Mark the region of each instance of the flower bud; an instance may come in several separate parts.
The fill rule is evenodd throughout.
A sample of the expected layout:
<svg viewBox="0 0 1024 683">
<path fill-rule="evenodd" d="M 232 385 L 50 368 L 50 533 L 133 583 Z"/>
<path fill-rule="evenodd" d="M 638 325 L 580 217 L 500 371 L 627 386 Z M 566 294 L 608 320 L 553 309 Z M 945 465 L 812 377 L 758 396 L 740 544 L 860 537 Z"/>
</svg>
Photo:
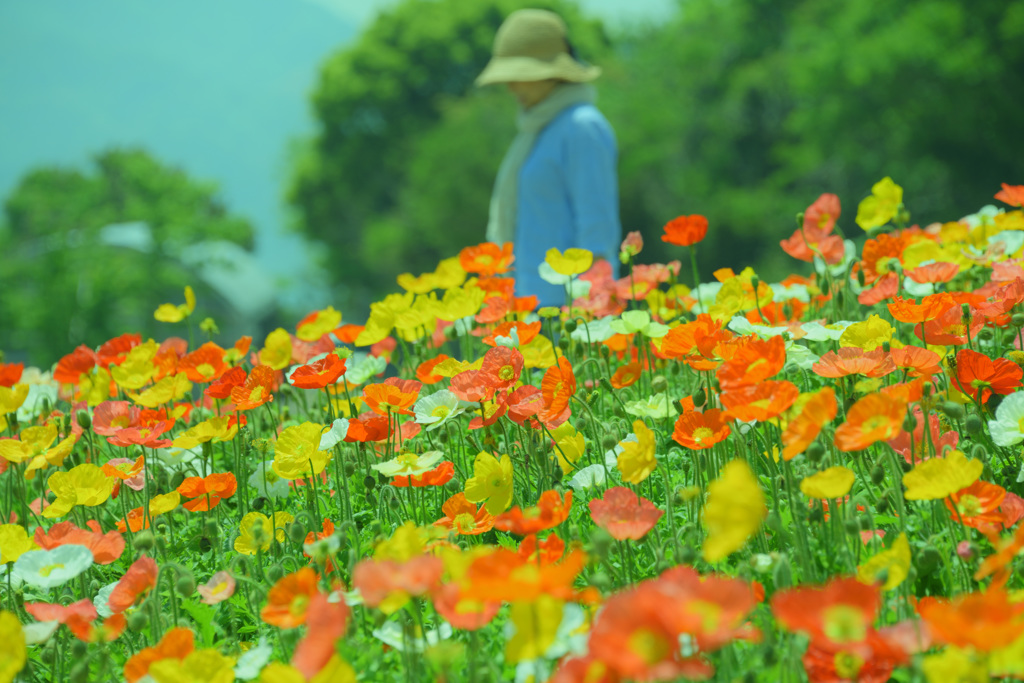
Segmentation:
<svg viewBox="0 0 1024 683">
<path fill-rule="evenodd" d="M 934 571 L 939 565 L 942 559 L 940 552 L 933 546 L 927 546 L 917 554 L 917 560 L 916 565 L 919 572 L 923 575 L 927 575 Z"/>
<path fill-rule="evenodd" d="M 151 530 L 143 529 L 133 535 L 133 543 L 135 548 L 143 552 L 148 552 L 152 550 L 155 544 L 155 537 Z"/>
<path fill-rule="evenodd" d="M 962 405 L 953 401 L 945 401 L 940 405 L 940 409 L 948 418 L 955 420 L 961 420 L 964 418 L 965 412 Z"/>
<path fill-rule="evenodd" d="M 876 485 L 880 485 L 885 479 L 885 471 L 880 465 L 876 465 L 871 471 L 870 476 L 872 482 Z"/>
<path fill-rule="evenodd" d="M 611 348 L 603 343 L 600 347 L 600 355 L 605 359 L 609 358 L 611 354 Z"/>
<path fill-rule="evenodd" d="M 975 413 L 971 413 L 966 417 L 964 425 L 967 432 L 971 434 L 977 434 L 981 432 L 984 425 L 981 417 Z"/>
<path fill-rule="evenodd" d="M 558 346 L 563 352 L 568 350 L 570 346 L 571 340 L 568 336 L 561 336 L 558 341 Z"/>
<path fill-rule="evenodd" d="M 910 433 L 914 433 L 913 432 L 917 425 L 916 418 L 908 414 L 904 419 L 902 425 L 903 431 Z"/>
<path fill-rule="evenodd" d="M 575 427 L 577 431 L 582 431 L 586 430 L 589 423 L 586 417 L 582 417 L 577 418 L 575 422 Z"/>
<path fill-rule="evenodd" d="M 173 475 L 170 482 L 170 486 L 172 489 L 176 489 L 183 483 L 186 478 L 184 472 L 178 472 Z"/>
<path fill-rule="evenodd" d="M 195 580 L 191 572 L 179 576 L 175 584 L 175 589 L 180 596 L 188 597 L 194 594 L 196 589 L 196 585 Z"/>
<path fill-rule="evenodd" d="M 970 541 L 965 540 L 958 543 L 956 551 L 958 556 L 965 561 L 970 561 L 975 557 L 977 549 Z"/>
<path fill-rule="evenodd" d="M 147 627 L 149 622 L 148 611 L 140 609 L 132 613 L 127 617 L 126 624 L 128 629 L 133 632 L 140 632 Z"/>
<path fill-rule="evenodd" d="M 452 494 L 457 493 L 463 490 L 463 484 L 461 480 L 456 477 L 452 477 L 444 486 L 445 489 Z"/>
<path fill-rule="evenodd" d="M 88 653 L 88 648 L 87 643 L 77 639 L 71 643 L 71 653 L 73 658 L 77 660 L 84 659 Z"/>
<path fill-rule="evenodd" d="M 266 570 L 266 576 L 268 580 L 274 583 L 278 582 L 285 574 L 284 569 L 280 563 L 275 563 Z"/>
<path fill-rule="evenodd" d="M 859 522 L 856 517 L 848 517 L 844 522 L 844 528 L 847 533 L 851 535 L 857 535 L 861 530 Z"/>
<path fill-rule="evenodd" d="M 684 545 L 680 550 L 678 558 L 679 564 L 690 565 L 697 559 L 697 552 L 691 545 Z"/>
<path fill-rule="evenodd" d="M 654 394 L 658 394 L 663 393 L 668 389 L 668 383 L 666 378 L 662 375 L 658 375 L 653 378 L 652 383 L 652 390 Z"/>
<path fill-rule="evenodd" d="M 268 502 L 268 499 L 264 497 L 258 497 L 253 501 L 252 506 L 253 510 L 260 511 L 265 508 Z"/>
<path fill-rule="evenodd" d="M 372 476 L 368 475 L 363 479 L 364 489 L 371 490 L 375 488 L 377 483 L 376 479 Z"/>
<path fill-rule="evenodd" d="M 784 555 L 780 555 L 776 561 L 772 571 L 773 582 L 777 590 L 792 586 L 792 571 L 788 556 Z"/>
<path fill-rule="evenodd" d="M 983 341 L 988 341 L 994 338 L 994 334 L 991 328 L 985 327 L 978 331 L 977 338 Z"/>
<path fill-rule="evenodd" d="M 808 447 L 805 454 L 812 463 L 818 463 L 825 454 L 825 446 L 819 441 L 813 441 Z"/>
<path fill-rule="evenodd" d="M 592 574 L 589 580 L 590 585 L 602 592 L 606 592 L 611 590 L 612 586 L 611 580 L 605 572 L 598 570 Z"/>
<path fill-rule="evenodd" d="M 76 412 L 76 421 L 78 425 L 84 430 L 89 430 L 91 427 L 91 419 L 88 411 L 84 410 L 80 410 Z"/>
<path fill-rule="evenodd" d="M 986 448 L 981 444 L 975 444 L 971 450 L 970 457 L 976 460 L 980 460 L 983 462 L 987 461 L 988 454 Z"/>
<path fill-rule="evenodd" d="M 616 437 L 607 434 L 602 437 L 601 445 L 602 451 L 606 452 L 613 449 L 618 445 L 619 441 Z"/>
<path fill-rule="evenodd" d="M 287 535 L 293 542 L 298 543 L 303 542 L 307 534 L 307 530 L 303 524 L 299 521 L 295 521 L 287 526 Z"/>
<path fill-rule="evenodd" d="M 576 331 L 578 325 L 576 320 L 572 319 L 567 319 L 563 324 L 566 331 L 570 334 Z"/>
<path fill-rule="evenodd" d="M 883 496 L 879 498 L 876 508 L 877 512 L 884 513 L 888 511 L 890 507 L 891 503 L 887 495 L 883 495 Z"/>
<path fill-rule="evenodd" d="M 1024 313 L 1014 313 L 1011 317 L 1011 324 L 1015 327 L 1020 328 L 1024 327 Z"/>
</svg>

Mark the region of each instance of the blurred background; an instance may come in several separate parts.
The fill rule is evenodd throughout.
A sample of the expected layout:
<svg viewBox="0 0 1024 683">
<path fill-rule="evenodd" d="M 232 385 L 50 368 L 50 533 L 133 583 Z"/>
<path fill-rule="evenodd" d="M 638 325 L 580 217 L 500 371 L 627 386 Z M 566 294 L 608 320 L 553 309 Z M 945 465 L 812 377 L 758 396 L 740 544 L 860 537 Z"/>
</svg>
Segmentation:
<svg viewBox="0 0 1024 683">
<path fill-rule="evenodd" d="M 196 287 L 200 317 L 214 316 L 227 344 L 243 333 L 257 337 L 331 303 L 349 322 L 363 322 L 370 302 L 396 289 L 396 274 L 432 271 L 438 261 L 482 240 L 490 194 L 498 164 L 514 135 L 515 102 L 502 88 L 476 89 L 472 82 L 488 58 L 494 34 L 506 14 L 525 6 L 551 8 L 565 17 L 580 57 L 603 67 L 598 102 L 619 136 L 622 226 L 646 237 L 641 263 L 686 256 L 658 239 L 665 221 L 683 213 L 708 215 L 712 231 L 698 249 L 704 275 L 718 267 L 754 265 L 766 280 L 807 270 L 777 247 L 794 230 L 794 217 L 823 192 L 836 192 L 844 203 L 840 226 L 853 237 L 856 203 L 886 174 L 906 189 L 905 202 L 916 223 L 954 220 L 991 202 L 1000 182 L 1024 182 L 1024 0 L 258 0 L 139 2 L 135 0 L 50 0 L 0 3 L 0 348 L 8 360 L 48 366 L 79 343 L 94 346 L 128 330 L 160 338 L 185 331 L 153 321 L 152 311 L 162 302 L 181 303 L 184 284 Z"/>
</svg>

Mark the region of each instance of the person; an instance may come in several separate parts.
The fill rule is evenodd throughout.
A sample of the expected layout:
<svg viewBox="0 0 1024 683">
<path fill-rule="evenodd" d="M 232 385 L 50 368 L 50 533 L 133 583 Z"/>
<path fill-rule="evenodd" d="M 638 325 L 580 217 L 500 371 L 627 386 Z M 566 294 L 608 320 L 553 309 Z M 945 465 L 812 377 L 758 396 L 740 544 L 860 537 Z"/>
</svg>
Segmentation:
<svg viewBox="0 0 1024 683">
<path fill-rule="evenodd" d="M 517 296 L 537 295 L 541 306 L 561 305 L 565 300 L 565 288 L 542 280 L 538 270 L 549 248 L 585 248 L 611 266 L 611 277 L 618 277 L 618 249 L 621 238 L 618 197 L 616 136 L 607 120 L 594 105 L 594 90 L 590 84 L 600 73 L 600 68 L 579 62 L 568 39 L 565 22 L 556 14 L 547 10 L 523 9 L 510 14 L 496 33 L 492 57 L 476 81 L 477 85 L 505 84 L 518 101 L 517 134 L 499 169 L 491 199 L 486 240 L 500 244 L 513 241 Z"/>
</svg>

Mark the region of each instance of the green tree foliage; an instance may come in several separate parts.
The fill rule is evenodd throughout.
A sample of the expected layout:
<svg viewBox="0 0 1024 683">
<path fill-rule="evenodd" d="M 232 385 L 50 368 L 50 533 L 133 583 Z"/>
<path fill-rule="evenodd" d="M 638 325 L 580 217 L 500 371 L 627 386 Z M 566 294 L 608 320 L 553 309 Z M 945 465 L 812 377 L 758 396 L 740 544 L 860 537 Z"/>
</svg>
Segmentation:
<svg viewBox="0 0 1024 683">
<path fill-rule="evenodd" d="M 653 249 L 646 257 L 656 259 L 675 252 L 655 244 L 661 225 L 677 214 L 704 213 L 713 226 L 700 252 L 708 268 L 756 262 L 776 274 L 792 266 L 776 244 L 793 230 L 791 217 L 825 191 L 841 197 L 849 234 L 860 233 L 852 221 L 857 202 L 869 193 L 871 184 L 887 174 L 907 189 L 906 201 L 916 221 L 949 220 L 989 202 L 1001 182 L 1020 182 L 1020 146 L 1009 143 L 1024 110 L 1024 2 L 1000 0 L 866 0 L 846 4 L 820 0 L 686 0 L 674 22 L 630 36 L 619 43 L 623 77 L 606 85 L 608 114 L 621 138 L 623 225 L 641 227 Z"/>
<path fill-rule="evenodd" d="M 0 231 L 0 350 L 28 353 L 30 362 L 48 366 L 77 344 L 97 345 L 127 330 L 157 334 L 152 310 L 163 301 L 181 302 L 184 285 L 192 284 L 211 310 L 224 309 L 225 302 L 216 302 L 181 258 L 187 248 L 206 241 L 226 240 L 251 250 L 254 230 L 246 220 L 230 215 L 216 197 L 216 186 L 189 179 L 182 171 L 165 166 L 141 150 L 108 150 L 94 157 L 95 169 L 43 168 L 27 173 L 6 201 Z M 136 222 L 147 226 L 119 227 Z"/>
<path fill-rule="evenodd" d="M 500 156 L 511 140 L 515 108 L 510 99 L 504 110 L 485 94 L 476 95 L 473 82 L 489 58 L 496 30 L 508 13 L 523 7 L 549 8 L 564 16 L 579 53 L 598 63 L 608 43 L 599 23 L 585 20 L 569 0 L 489 0 L 469 3 L 462 0 L 407 0 L 378 18 L 355 44 L 331 56 L 323 66 L 312 102 L 321 130 L 298 156 L 288 198 L 297 210 L 298 229 L 326 245 L 327 266 L 337 282 L 351 289 L 351 303 L 365 303 L 368 297 L 393 288 L 395 276 L 404 271 L 432 270 L 438 253 L 449 255 L 464 244 L 480 242 L 486 221 L 486 205 Z M 464 200 L 468 203 L 445 210 L 428 196 L 433 189 L 441 191 L 445 200 Z M 469 104 L 457 101 L 472 94 Z"/>
</svg>

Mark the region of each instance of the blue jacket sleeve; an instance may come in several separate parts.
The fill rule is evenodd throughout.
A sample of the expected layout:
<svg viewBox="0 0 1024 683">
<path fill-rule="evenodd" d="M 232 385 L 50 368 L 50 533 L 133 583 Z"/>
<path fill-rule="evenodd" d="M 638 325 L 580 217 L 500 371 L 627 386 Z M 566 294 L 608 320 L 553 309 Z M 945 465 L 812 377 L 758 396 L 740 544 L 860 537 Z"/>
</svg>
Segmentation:
<svg viewBox="0 0 1024 683">
<path fill-rule="evenodd" d="M 575 244 L 593 252 L 596 258 L 605 258 L 612 266 L 614 277 L 618 277 L 618 250 L 622 237 L 619 209 L 617 167 L 617 147 L 613 131 L 600 112 L 590 107 L 582 107 L 573 112 L 574 124 L 566 140 L 566 170 L 570 207 L 573 215 Z"/>
</svg>

